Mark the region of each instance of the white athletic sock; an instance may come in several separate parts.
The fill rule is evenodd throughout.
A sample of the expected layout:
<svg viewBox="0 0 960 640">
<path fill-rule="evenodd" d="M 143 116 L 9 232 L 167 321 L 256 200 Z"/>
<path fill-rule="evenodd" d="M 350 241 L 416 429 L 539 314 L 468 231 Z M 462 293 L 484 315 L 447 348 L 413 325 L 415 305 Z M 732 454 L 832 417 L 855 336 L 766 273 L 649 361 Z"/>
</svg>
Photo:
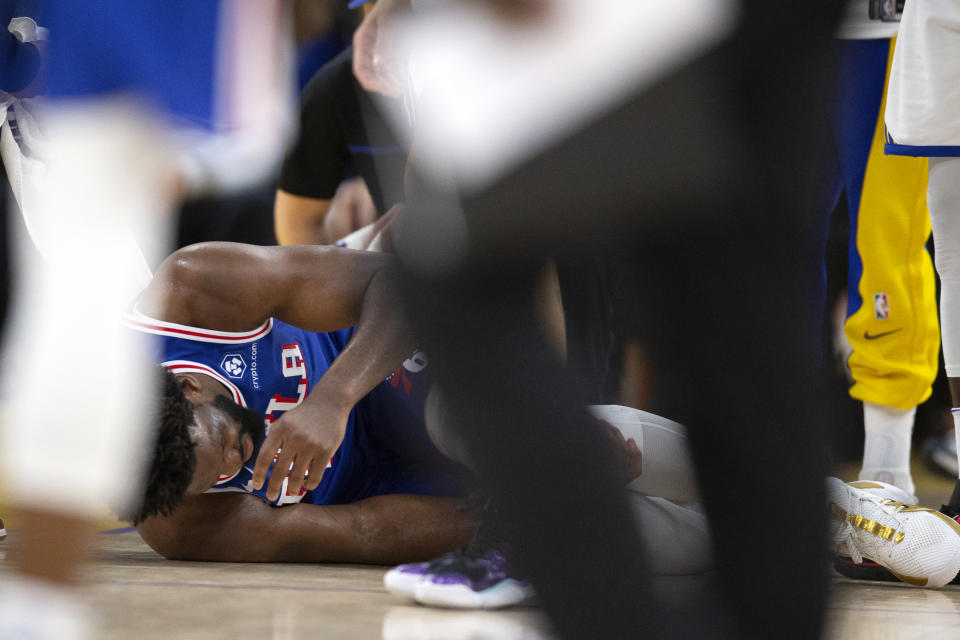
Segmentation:
<svg viewBox="0 0 960 640">
<path fill-rule="evenodd" d="M 910 470 L 911 440 L 916 408 L 905 410 L 897 409 L 868 402 L 863 402 L 865 435 L 863 461 L 858 480 L 876 480 L 895 485 L 911 494 L 916 493 Z"/>
</svg>

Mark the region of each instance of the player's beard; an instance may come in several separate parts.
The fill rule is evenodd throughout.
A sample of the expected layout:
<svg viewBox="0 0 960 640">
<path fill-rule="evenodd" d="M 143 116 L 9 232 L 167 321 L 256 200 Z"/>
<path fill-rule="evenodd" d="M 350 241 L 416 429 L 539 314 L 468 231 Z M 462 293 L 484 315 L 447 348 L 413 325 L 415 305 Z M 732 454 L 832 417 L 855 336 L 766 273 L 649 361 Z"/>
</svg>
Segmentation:
<svg viewBox="0 0 960 640">
<path fill-rule="evenodd" d="M 251 437 L 255 450 L 265 438 L 266 427 L 263 418 L 256 412 L 241 406 L 226 396 L 219 395 L 214 398 L 213 405 L 222 410 L 239 423 L 239 439 L 246 433 Z"/>
</svg>

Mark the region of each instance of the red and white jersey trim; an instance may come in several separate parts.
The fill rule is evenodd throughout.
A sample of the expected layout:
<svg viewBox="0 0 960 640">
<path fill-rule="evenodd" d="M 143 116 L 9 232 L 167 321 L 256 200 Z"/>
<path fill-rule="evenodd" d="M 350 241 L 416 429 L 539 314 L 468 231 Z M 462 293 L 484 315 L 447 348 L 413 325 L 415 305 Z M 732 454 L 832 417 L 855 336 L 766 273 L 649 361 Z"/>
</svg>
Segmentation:
<svg viewBox="0 0 960 640">
<path fill-rule="evenodd" d="M 206 329 L 157 320 L 144 315 L 135 310 L 126 316 L 125 323 L 131 328 L 151 334 L 183 338 L 202 342 L 228 344 L 236 344 L 253 342 L 268 334 L 272 330 L 273 319 L 269 318 L 261 325 L 253 330 L 241 332 L 229 332 Z"/>
<path fill-rule="evenodd" d="M 225 475 L 221 474 L 218 479 L 217 483 L 213 486 L 215 487 L 219 485 L 230 481 L 237 477 L 244 468 L 242 465 L 236 472 L 231 475 Z"/>
<path fill-rule="evenodd" d="M 174 360 L 161 363 L 172 373 L 199 373 L 207 375 L 213 378 L 225 386 L 231 393 L 235 402 L 242 407 L 247 407 L 245 400 L 239 388 L 211 367 L 200 363 L 182 360 Z"/>
</svg>

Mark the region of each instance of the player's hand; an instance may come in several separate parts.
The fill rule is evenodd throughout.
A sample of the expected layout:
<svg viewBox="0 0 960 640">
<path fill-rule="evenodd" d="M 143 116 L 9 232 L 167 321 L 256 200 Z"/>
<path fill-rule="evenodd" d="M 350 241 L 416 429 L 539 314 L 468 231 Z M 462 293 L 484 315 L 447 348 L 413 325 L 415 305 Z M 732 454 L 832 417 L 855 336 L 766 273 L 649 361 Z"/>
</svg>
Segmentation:
<svg viewBox="0 0 960 640">
<path fill-rule="evenodd" d="M 396 36 L 397 22 L 401 15 L 410 10 L 410 0 L 378 0 L 355 33 L 353 38 L 354 48 L 353 71 L 360 85 L 367 91 L 376 92 L 393 97 L 400 97 L 402 90 L 402 69 L 406 62 L 396 48 Z"/>
<path fill-rule="evenodd" d="M 625 484 L 628 484 L 642 474 L 642 453 L 634 439 L 625 439 L 620 431 L 605 420 L 601 420 L 604 435 L 612 447 L 617 472 Z"/>
<path fill-rule="evenodd" d="M 334 197 L 329 210 L 323 221 L 323 233 L 328 242 L 332 243 L 345 237 L 351 233 L 372 223 L 376 220 L 376 208 L 365 182 L 360 176 L 343 181 L 340 185 Z"/>
<path fill-rule="evenodd" d="M 269 483 L 266 488 L 266 498 L 274 502 L 279 496 L 288 469 L 290 469 L 287 495 L 298 495 L 301 487 L 312 490 L 319 485 L 326 466 L 343 441 L 349 410 L 332 409 L 331 404 L 319 402 L 303 404 L 288 411 L 272 425 L 257 458 L 252 478 L 254 489 L 262 489 L 266 476 L 275 455 L 277 460 L 270 474 Z"/>
<path fill-rule="evenodd" d="M 404 204 L 396 204 L 385 214 L 375 222 L 368 239 L 362 248 L 365 250 L 375 250 L 389 253 L 393 253 L 393 235 L 392 230 L 401 213 L 406 207 Z"/>
</svg>

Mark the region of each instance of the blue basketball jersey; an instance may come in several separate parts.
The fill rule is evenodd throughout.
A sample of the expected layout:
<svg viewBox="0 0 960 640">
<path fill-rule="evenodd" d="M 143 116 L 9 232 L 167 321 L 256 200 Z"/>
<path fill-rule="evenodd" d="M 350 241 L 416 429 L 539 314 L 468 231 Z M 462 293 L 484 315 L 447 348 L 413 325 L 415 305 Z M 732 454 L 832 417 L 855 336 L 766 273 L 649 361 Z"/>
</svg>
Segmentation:
<svg viewBox="0 0 960 640">
<path fill-rule="evenodd" d="M 340 504 L 387 493 L 414 493 L 430 495 L 453 495 L 461 492 L 456 467 L 435 450 L 426 433 L 423 410 L 430 382 L 426 356 L 417 352 L 364 398 L 350 413 L 343 442 L 332 458 L 319 486 L 312 492 L 301 490 L 300 495 L 287 495 L 287 478 L 276 505 L 304 502 L 319 504 Z M 263 415 L 267 429 L 287 411 L 300 404 L 354 334 L 353 328 L 327 333 L 306 331 L 272 318 L 250 332 L 214 331 L 159 321 L 135 313 L 127 319 L 132 328 L 158 336 L 156 359 L 174 373 L 201 373 L 222 382 L 237 403 Z M 223 477 L 210 491 L 250 492 L 266 500 L 265 491 L 252 488 L 253 467 L 262 442 L 256 443 L 254 455 L 233 477 Z"/>
</svg>

